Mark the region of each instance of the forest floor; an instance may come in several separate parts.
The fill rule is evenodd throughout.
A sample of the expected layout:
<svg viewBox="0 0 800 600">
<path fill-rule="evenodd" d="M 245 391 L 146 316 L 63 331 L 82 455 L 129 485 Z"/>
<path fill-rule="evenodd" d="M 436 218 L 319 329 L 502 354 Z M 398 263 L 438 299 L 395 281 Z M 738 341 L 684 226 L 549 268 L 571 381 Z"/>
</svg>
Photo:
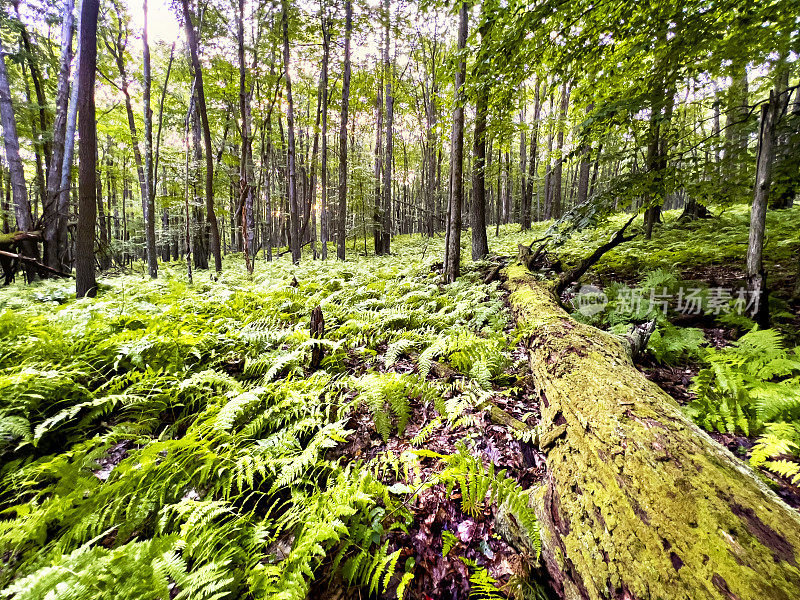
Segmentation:
<svg viewBox="0 0 800 600">
<path fill-rule="evenodd" d="M 499 505 L 520 506 L 546 473 L 546 459 L 534 444 L 540 406 L 524 347 L 500 282 L 482 283 L 493 261 L 470 266 L 458 284 L 443 286 L 435 269 L 443 240 L 414 237 L 395 239 L 392 257 L 358 257 L 347 262 L 259 263 L 252 279 L 233 258 L 217 282 L 198 272 L 189 288 L 181 264 L 162 265 L 158 282 L 134 273 L 103 280 L 98 299 L 76 301 L 68 282 L 50 281 L 0 290 L 0 587 L 17 598 L 107 597 L 112 589 L 116 598 L 346 597 L 359 592 L 393 597 L 401 587 L 408 598 L 452 599 L 496 592 L 516 598 L 548 598 L 548 588 L 533 556 L 506 537 L 496 518 Z M 608 253 L 585 279 L 607 295 L 602 312 L 581 313 L 578 289 L 569 289 L 562 298 L 576 318 L 618 333 L 650 316 L 647 307 L 631 305 L 630 289 L 661 290 L 667 308 L 638 367 L 690 411 L 696 397 L 693 384 L 709 349 L 728 349 L 752 324 L 745 316 L 728 311 L 680 314 L 676 299 L 681 289 L 730 289 L 740 287 L 748 216 L 742 206 L 710 219 L 683 224 L 670 212 L 650 242 L 639 238 Z M 800 243 L 800 209 L 769 212 L 767 257 L 776 326 L 791 347 L 798 341 L 798 305 L 789 301 Z M 619 224 L 615 219 L 605 227 L 582 231 L 549 251 L 569 266 L 607 239 Z M 492 255 L 514 257 L 518 245 L 542 237 L 546 223 L 527 233 L 510 224 L 489 239 Z M 722 429 L 711 434 L 746 462 L 758 435 Z M 788 476 L 761 468 L 762 475 L 788 504 L 800 508 L 800 490 Z M 310 313 L 320 305 L 325 321 L 325 335 L 317 339 L 309 333 Z M 494 406 L 526 427 L 509 427 L 492 419 Z M 311 365 L 320 348 L 325 358 Z"/>
</svg>

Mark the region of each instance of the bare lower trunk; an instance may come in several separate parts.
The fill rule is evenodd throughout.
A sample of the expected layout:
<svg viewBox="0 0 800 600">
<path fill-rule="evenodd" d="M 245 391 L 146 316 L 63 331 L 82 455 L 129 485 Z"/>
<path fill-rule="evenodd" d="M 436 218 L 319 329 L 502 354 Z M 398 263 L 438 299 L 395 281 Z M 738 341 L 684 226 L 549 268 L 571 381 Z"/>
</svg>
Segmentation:
<svg viewBox="0 0 800 600">
<path fill-rule="evenodd" d="M 182 4 L 187 40 L 189 46 L 194 75 L 197 99 L 197 107 L 202 124 L 202 131 L 205 150 L 206 171 L 205 176 L 205 187 L 206 217 L 209 227 L 209 240 L 215 264 L 215 270 L 220 273 L 222 269 L 222 263 L 219 228 L 214 207 L 214 198 L 213 183 L 214 169 L 211 136 L 205 97 L 202 68 L 199 57 L 197 34 L 192 23 L 188 0 L 182 0 Z"/>
<path fill-rule="evenodd" d="M 97 24 L 99 8 L 99 0 L 83 0 L 81 26 L 81 59 L 78 82 L 79 96 L 79 134 L 80 138 L 79 155 L 79 201 L 75 259 L 76 269 L 76 296 L 80 298 L 85 296 L 94 297 L 97 292 L 95 272 L 94 247 L 97 205 L 96 200 L 96 122 L 94 97 L 97 43 Z"/>
<path fill-rule="evenodd" d="M 53 131 L 52 151 L 48 171 L 46 196 L 43 203 L 42 221 L 44 230 L 44 263 L 55 270 L 61 268 L 57 236 L 59 215 L 58 211 L 59 187 L 61 180 L 61 172 L 64 156 L 69 94 L 70 65 L 72 58 L 72 41 L 74 25 L 73 11 L 74 5 L 73 0 L 65 0 L 64 4 L 61 37 L 61 51 L 56 101 L 56 110 Z"/>
<path fill-rule="evenodd" d="M 758 298 L 758 307 L 756 315 L 757 322 L 763 327 L 769 327 L 769 316 L 766 292 L 766 273 L 762 261 L 767 207 L 771 183 L 774 154 L 774 132 L 778 109 L 779 95 L 772 91 L 768 102 L 762 106 L 760 121 L 759 140 L 756 169 L 756 179 L 752 204 L 746 265 L 749 291 Z"/>
<path fill-rule="evenodd" d="M 347 128 L 349 109 L 349 99 L 351 68 L 350 61 L 350 41 L 352 26 L 352 6 L 350 0 L 346 0 L 345 9 L 346 17 L 344 51 L 344 61 L 341 108 L 339 154 L 340 158 L 339 163 L 338 215 L 337 220 L 337 258 L 345 261 L 346 223 L 347 185 L 347 153 L 348 149 Z"/>
<path fill-rule="evenodd" d="M 297 192 L 295 154 L 294 107 L 292 94 L 291 79 L 289 72 L 290 60 L 288 25 L 288 15 L 289 9 L 288 0 L 283 0 L 282 26 L 283 37 L 284 78 L 286 83 L 288 144 L 287 149 L 288 197 L 290 217 L 290 234 L 289 243 L 291 251 L 292 260 L 295 264 L 299 263 L 301 256 L 300 219 Z"/>
<path fill-rule="evenodd" d="M 455 75 L 455 96 L 456 100 L 454 109 L 451 154 L 450 197 L 448 204 L 448 216 L 446 236 L 445 255 L 443 270 L 447 281 L 452 282 L 460 276 L 461 227 L 463 198 L 463 180 L 464 108 L 465 96 L 463 92 L 463 87 L 466 77 L 466 60 L 460 60 Z M 466 46 L 468 33 L 468 9 L 465 1 L 459 9 L 459 20 L 458 45 L 459 50 L 463 51 Z"/>
<path fill-rule="evenodd" d="M 5 52 L 0 44 L 0 119 L 3 128 L 6 157 L 9 165 L 10 185 L 13 195 L 17 230 L 28 232 L 33 228 L 33 221 L 24 173 L 23 165 L 20 155 L 19 143 L 16 120 L 12 103 L 9 82 L 5 64 Z M 26 240 L 20 243 L 22 254 L 38 260 L 38 248 L 35 242 Z M 33 266 L 26 263 L 26 275 L 29 283 L 36 279 L 36 272 Z"/>
</svg>

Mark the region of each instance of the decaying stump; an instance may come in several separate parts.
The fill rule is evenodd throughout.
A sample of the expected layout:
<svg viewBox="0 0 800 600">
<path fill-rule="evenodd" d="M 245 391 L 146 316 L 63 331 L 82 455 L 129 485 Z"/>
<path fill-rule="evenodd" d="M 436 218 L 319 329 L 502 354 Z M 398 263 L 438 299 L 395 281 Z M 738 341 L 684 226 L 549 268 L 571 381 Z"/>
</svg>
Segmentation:
<svg viewBox="0 0 800 600">
<path fill-rule="evenodd" d="M 522 328 L 530 331 L 531 371 L 543 398 L 539 446 L 547 455 L 548 475 L 545 485 L 531 493 L 541 527 L 542 558 L 561 599 L 760 600 L 796 600 L 800 594 L 800 516 L 790 509 L 743 464 L 690 421 L 674 400 L 632 366 L 625 343 L 619 338 L 573 320 L 561 309 L 551 291 L 535 282 L 521 265 L 505 270 L 511 305 Z"/>
<path fill-rule="evenodd" d="M 321 306 L 317 305 L 312 311 L 310 319 L 310 334 L 312 338 L 318 340 L 324 338 L 325 326 Z M 319 343 L 312 345 L 312 353 L 310 366 L 313 371 L 319 367 L 324 354 L 323 348 Z"/>
</svg>

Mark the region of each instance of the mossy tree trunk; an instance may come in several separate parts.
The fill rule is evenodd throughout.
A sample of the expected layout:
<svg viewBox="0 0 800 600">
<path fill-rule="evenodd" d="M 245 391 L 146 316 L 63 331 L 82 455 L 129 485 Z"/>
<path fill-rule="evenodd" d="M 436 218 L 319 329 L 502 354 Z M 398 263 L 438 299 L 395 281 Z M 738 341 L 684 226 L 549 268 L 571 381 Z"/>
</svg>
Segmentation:
<svg viewBox="0 0 800 600">
<path fill-rule="evenodd" d="M 633 367 L 622 339 L 573 320 L 559 307 L 550 290 L 534 281 L 523 266 L 506 269 L 511 304 L 521 327 L 529 332 L 531 371 L 543 398 L 539 445 L 547 457 L 548 473 L 546 484 L 531 494 L 540 521 L 543 561 L 561 598 L 769 600 L 796 599 L 800 588 L 800 516 L 780 501 L 749 469 L 697 427 L 683 413 L 675 401 Z"/>
</svg>

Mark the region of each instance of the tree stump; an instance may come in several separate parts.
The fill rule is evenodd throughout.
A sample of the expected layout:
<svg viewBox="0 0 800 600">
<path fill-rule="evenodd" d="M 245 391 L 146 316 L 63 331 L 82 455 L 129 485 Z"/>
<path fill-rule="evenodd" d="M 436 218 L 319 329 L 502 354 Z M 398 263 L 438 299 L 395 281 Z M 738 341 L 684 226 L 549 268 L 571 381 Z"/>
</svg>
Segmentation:
<svg viewBox="0 0 800 600">
<path fill-rule="evenodd" d="M 317 305 L 312 311 L 310 321 L 310 334 L 312 338 L 318 340 L 324 338 L 325 326 L 321 306 Z M 319 344 L 312 344 L 312 353 L 310 366 L 312 370 L 318 369 L 324 354 L 323 347 Z"/>
</svg>

